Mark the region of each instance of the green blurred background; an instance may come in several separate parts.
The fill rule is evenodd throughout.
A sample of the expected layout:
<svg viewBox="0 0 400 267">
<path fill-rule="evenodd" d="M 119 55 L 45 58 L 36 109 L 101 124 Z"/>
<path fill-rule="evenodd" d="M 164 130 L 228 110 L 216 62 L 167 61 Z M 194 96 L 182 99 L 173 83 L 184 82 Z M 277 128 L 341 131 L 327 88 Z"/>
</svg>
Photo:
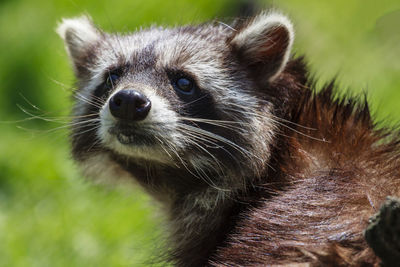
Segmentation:
<svg viewBox="0 0 400 267">
<path fill-rule="evenodd" d="M 198 22 L 217 17 L 231 17 L 242 8 L 233 0 L 204 0 L 200 1 L 172 0 L 123 1 L 87 0 L 82 1 L 68 0 L 57 1 L 41 0 L 2 0 L 0 4 L 0 266 L 146 266 L 160 246 L 163 220 L 157 213 L 154 203 L 138 189 L 130 186 L 120 185 L 107 186 L 97 185 L 82 178 L 70 158 L 67 140 L 67 130 L 63 128 L 71 104 L 69 88 L 73 85 L 73 75 L 62 43 L 54 31 L 59 18 L 78 15 L 85 12 L 91 15 L 96 23 L 106 30 L 128 31 L 155 23 L 169 25 Z M 385 125 L 393 125 L 400 120 L 400 4 L 398 0 L 382 1 L 350 0 L 320 1 L 285 0 L 264 2 L 263 6 L 277 8 L 290 15 L 295 23 L 296 39 L 294 50 L 296 54 L 306 54 L 312 70 L 320 80 L 319 86 L 336 75 L 344 92 L 359 93 L 367 91 L 374 114 Z M 32 117 L 21 111 L 18 105 L 35 114 L 44 114 L 48 118 L 57 117 L 61 122 L 47 122 L 38 119 L 14 122 Z"/>
</svg>

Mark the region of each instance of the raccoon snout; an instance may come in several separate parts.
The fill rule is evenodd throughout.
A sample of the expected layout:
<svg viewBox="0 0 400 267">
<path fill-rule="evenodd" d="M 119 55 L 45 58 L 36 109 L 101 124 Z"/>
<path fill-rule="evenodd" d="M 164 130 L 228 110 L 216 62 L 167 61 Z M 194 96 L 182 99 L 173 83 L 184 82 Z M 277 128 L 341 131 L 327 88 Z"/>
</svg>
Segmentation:
<svg viewBox="0 0 400 267">
<path fill-rule="evenodd" d="M 125 89 L 127 90 L 122 90 L 115 94 L 109 101 L 109 108 L 111 113 L 115 118 L 125 120 L 137 121 L 144 120 L 148 114 L 151 108 L 151 102 L 146 96 L 139 92 L 129 89 Z"/>
</svg>

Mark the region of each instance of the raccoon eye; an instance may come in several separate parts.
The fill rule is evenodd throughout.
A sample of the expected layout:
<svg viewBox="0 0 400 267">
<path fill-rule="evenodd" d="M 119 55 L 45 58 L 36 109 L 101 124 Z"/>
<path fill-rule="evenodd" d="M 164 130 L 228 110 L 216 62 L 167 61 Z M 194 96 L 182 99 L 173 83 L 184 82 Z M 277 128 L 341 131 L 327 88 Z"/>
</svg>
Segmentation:
<svg viewBox="0 0 400 267">
<path fill-rule="evenodd" d="M 177 79 L 175 83 L 175 89 L 179 91 L 181 93 L 188 95 L 190 95 L 194 93 L 195 86 L 193 81 L 190 79 L 185 77 L 181 77 Z"/>
<path fill-rule="evenodd" d="M 106 81 L 106 87 L 109 89 L 115 88 L 114 87 L 117 82 L 119 78 L 119 75 L 114 73 L 110 73 L 107 78 Z"/>
</svg>

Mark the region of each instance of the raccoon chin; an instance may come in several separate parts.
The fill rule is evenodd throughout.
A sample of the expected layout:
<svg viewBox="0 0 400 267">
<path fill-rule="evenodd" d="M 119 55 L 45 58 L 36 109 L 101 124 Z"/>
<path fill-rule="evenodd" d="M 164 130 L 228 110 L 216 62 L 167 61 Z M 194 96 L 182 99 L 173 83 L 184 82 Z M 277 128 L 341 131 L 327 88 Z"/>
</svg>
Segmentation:
<svg viewBox="0 0 400 267">
<path fill-rule="evenodd" d="M 173 165 L 173 161 L 168 153 L 155 141 L 155 137 L 149 136 L 139 135 L 131 132 L 121 131 L 112 127 L 108 130 L 98 133 L 102 146 L 116 154 L 126 157 L 130 159 L 137 159 L 144 160 L 152 162 L 156 162 L 169 165 Z"/>
</svg>

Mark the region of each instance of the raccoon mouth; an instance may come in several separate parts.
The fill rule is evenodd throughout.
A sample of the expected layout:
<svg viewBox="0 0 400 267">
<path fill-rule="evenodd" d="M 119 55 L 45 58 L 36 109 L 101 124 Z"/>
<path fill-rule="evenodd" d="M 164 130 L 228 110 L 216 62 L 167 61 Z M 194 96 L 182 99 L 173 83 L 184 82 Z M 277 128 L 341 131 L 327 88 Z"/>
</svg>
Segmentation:
<svg viewBox="0 0 400 267">
<path fill-rule="evenodd" d="M 155 145 L 156 141 L 156 138 L 152 135 L 141 129 L 137 129 L 132 127 L 122 126 L 113 126 L 115 127 L 111 127 L 108 131 L 111 135 L 114 135 L 119 142 L 124 145 L 143 146 L 150 146 Z"/>
</svg>

